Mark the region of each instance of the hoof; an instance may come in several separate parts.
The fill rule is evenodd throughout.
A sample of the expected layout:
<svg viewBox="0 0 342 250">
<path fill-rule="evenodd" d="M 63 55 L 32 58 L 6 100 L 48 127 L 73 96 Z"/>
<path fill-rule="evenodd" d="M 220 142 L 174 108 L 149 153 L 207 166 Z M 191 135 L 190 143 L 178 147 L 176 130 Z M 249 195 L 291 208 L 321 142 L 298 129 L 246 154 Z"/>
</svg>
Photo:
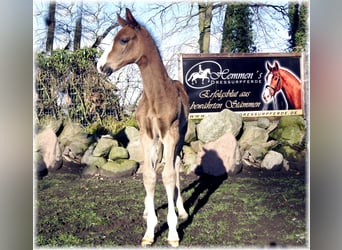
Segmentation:
<svg viewBox="0 0 342 250">
<path fill-rule="evenodd" d="M 188 219 L 188 215 L 186 212 L 182 214 L 179 214 L 179 218 L 182 220 L 184 220 L 184 221 Z"/>
<path fill-rule="evenodd" d="M 143 247 L 148 247 L 152 246 L 153 242 L 153 239 L 144 238 L 143 240 L 142 238 L 141 245 Z"/>
<path fill-rule="evenodd" d="M 179 240 L 176 240 L 172 241 L 168 241 L 169 246 L 174 247 L 179 247 Z"/>
</svg>

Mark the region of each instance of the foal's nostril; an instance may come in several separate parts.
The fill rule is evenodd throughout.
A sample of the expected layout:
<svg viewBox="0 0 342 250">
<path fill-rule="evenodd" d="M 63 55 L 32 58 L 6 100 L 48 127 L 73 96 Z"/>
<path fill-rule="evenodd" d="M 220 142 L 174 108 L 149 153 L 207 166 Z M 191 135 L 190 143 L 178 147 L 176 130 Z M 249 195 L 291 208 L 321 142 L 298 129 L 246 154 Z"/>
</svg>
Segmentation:
<svg viewBox="0 0 342 250">
<path fill-rule="evenodd" d="M 110 67 L 105 64 L 106 65 L 101 66 L 100 68 L 101 72 L 103 72 L 106 76 L 110 76 L 113 72 L 113 71 Z"/>
</svg>

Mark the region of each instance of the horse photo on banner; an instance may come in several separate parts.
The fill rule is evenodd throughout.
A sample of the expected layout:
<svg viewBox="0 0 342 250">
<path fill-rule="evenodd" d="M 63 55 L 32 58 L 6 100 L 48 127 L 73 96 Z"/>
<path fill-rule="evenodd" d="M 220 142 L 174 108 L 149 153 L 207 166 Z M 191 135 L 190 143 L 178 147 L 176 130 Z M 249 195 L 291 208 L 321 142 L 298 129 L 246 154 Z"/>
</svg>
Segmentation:
<svg viewBox="0 0 342 250">
<path fill-rule="evenodd" d="M 297 76 L 288 69 L 284 68 L 280 68 L 279 62 L 275 61 L 272 67 L 267 61 L 267 66 L 268 71 L 265 77 L 265 81 L 266 83 L 265 88 L 262 95 L 262 98 L 265 104 L 272 102 L 272 101 L 276 103 L 276 98 L 279 93 L 282 93 L 285 98 L 286 109 L 302 109 L 301 83 Z M 275 109 L 277 106 L 275 104 Z"/>
</svg>

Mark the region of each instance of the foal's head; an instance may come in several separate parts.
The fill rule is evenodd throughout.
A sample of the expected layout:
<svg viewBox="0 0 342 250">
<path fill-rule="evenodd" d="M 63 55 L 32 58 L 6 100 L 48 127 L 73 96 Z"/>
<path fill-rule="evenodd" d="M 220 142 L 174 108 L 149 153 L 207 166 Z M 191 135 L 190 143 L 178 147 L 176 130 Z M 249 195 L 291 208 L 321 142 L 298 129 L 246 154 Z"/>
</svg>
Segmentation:
<svg viewBox="0 0 342 250">
<path fill-rule="evenodd" d="M 265 77 L 266 83 L 265 88 L 263 92 L 262 97 L 265 102 L 265 103 L 269 103 L 272 99 L 272 98 L 281 88 L 281 82 L 279 66 L 278 62 L 276 62 L 275 61 L 274 66 L 271 66 L 267 61 L 267 67 L 268 71 Z"/>
<path fill-rule="evenodd" d="M 98 61 L 97 66 L 98 71 L 101 73 L 107 74 L 108 76 L 113 72 L 119 69 L 128 64 L 134 63 L 138 62 L 141 58 L 143 54 L 142 32 L 146 30 L 136 21 L 129 9 L 126 9 L 126 20 L 121 17 L 117 14 L 117 19 L 118 23 L 122 26 L 122 29 L 118 32 L 113 41 L 113 45 L 106 50 Z"/>
</svg>

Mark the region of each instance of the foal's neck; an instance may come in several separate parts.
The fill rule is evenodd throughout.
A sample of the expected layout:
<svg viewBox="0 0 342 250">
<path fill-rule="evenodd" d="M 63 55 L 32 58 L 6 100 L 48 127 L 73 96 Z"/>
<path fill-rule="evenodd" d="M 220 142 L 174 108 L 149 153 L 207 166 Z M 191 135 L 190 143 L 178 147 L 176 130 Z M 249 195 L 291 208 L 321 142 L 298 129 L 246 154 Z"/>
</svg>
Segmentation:
<svg viewBox="0 0 342 250">
<path fill-rule="evenodd" d="M 159 94 L 166 91 L 166 86 L 172 82 L 163 63 L 157 47 L 152 39 L 148 33 L 148 38 L 147 42 L 143 45 L 145 49 L 141 58 L 137 63 L 138 64 L 143 82 L 144 92 L 147 96 L 152 95 L 157 92 Z"/>
</svg>

